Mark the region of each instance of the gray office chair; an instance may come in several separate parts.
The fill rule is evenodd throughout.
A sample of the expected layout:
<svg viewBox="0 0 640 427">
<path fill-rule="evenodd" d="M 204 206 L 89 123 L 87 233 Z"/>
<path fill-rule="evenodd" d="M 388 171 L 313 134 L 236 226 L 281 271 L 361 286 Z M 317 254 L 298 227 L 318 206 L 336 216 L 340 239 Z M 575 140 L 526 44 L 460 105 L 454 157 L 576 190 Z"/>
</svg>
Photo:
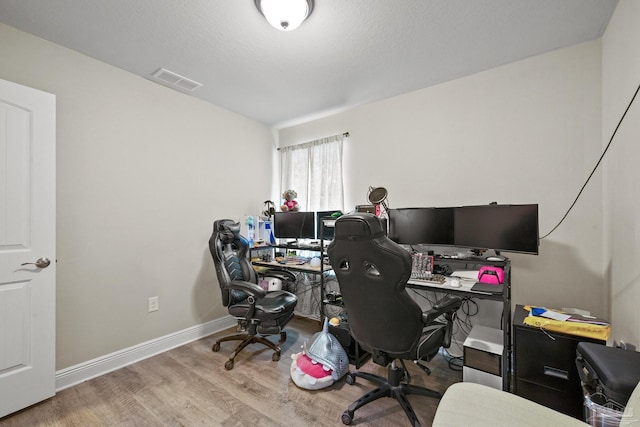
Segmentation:
<svg viewBox="0 0 640 427">
<path fill-rule="evenodd" d="M 294 309 L 297 303 L 297 297 L 292 293 L 282 290 L 268 292 L 257 284 L 257 275 L 247 257 L 249 246 L 248 240 L 239 234 L 240 224 L 228 219 L 214 221 L 213 233 L 209 241 L 209 246 L 213 259 L 222 295 L 222 303 L 228 308 L 228 312 L 237 319 L 239 327 L 243 332 L 224 337 L 216 341 L 211 348 L 215 352 L 219 351 L 221 342 L 236 340 L 240 341 L 225 365 L 226 370 L 233 369 L 236 356 L 249 344 L 260 343 L 274 350 L 272 361 L 279 361 L 281 354 L 280 346 L 286 341 L 286 332 L 282 329 L 294 315 Z M 295 279 L 291 272 L 280 270 L 271 270 L 263 274 L 267 277 L 275 277 L 287 282 Z M 280 334 L 280 341 L 276 344 L 267 339 L 267 335 Z"/>
<path fill-rule="evenodd" d="M 368 213 L 342 215 L 335 223 L 335 237 L 328 249 L 329 258 L 338 280 L 348 319 L 352 336 L 363 348 L 371 353 L 373 362 L 382 366 L 389 366 L 387 378 L 364 372 L 347 373 L 347 383 L 354 384 L 356 377 L 364 378 L 376 384 L 378 388 L 366 394 L 349 406 L 342 416 L 342 423 L 351 424 L 357 409 L 382 397 L 392 397 L 399 402 L 413 426 L 421 426 L 407 398 L 410 393 L 437 398 L 442 397 L 439 392 L 409 384 L 411 379 L 403 360 L 412 360 L 429 372 L 422 363 L 428 361 L 438 353 L 439 349 L 450 345 L 453 320 L 461 304 L 461 298 L 448 295 L 439 300 L 430 310 L 424 312 L 406 291 L 405 286 L 410 276 L 412 261 L 409 252 L 388 238 L 378 218 Z"/>
</svg>

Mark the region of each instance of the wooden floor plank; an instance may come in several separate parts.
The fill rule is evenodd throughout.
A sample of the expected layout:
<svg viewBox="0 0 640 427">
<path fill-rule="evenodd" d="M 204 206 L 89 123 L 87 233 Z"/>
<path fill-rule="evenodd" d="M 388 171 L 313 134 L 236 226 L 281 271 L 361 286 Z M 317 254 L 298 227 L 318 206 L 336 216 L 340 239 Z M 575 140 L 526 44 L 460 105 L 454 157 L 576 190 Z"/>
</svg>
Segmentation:
<svg viewBox="0 0 640 427">
<path fill-rule="evenodd" d="M 309 340 L 320 328 L 317 321 L 303 318 L 294 318 L 287 327 L 287 340 L 282 346 L 281 361 L 272 362 L 273 351 L 256 344 L 249 346 L 236 358 L 235 367 L 229 372 L 223 367 L 235 346 L 235 342 L 222 343 L 220 352 L 212 352 L 211 347 L 217 338 L 234 332 L 228 330 L 188 344 L 80 384 L 60 392 L 52 398 L 0 420 L 0 427 L 14 427 L 31 426 L 37 427 L 152 426 L 218 426 L 222 427 L 267 426 L 281 427 L 306 426 L 342 426 L 341 415 L 350 403 L 375 387 L 367 381 L 359 378 L 354 385 L 347 385 L 343 379 L 325 389 L 314 391 L 300 389 L 291 381 L 289 371 L 293 354 L 301 351 L 304 341 Z M 406 416 L 395 400 L 384 398 L 358 409 L 352 425 L 377 427 L 410 426 Z M 461 372 L 450 369 L 441 355 L 430 363 L 433 373 L 429 377 L 411 362 L 407 364 L 413 383 L 444 392 L 449 385 L 462 379 Z M 437 399 L 411 395 L 409 399 L 423 426 L 430 426 L 438 403 Z M 369 361 L 360 368 L 386 377 L 386 369 Z"/>
</svg>

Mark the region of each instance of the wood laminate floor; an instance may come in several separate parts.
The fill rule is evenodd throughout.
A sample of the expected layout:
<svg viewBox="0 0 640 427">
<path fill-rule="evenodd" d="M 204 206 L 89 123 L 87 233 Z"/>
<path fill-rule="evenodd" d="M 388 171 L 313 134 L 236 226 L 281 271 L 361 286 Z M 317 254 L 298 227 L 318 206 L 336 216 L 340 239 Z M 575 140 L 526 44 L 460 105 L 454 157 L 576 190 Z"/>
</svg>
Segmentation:
<svg viewBox="0 0 640 427">
<path fill-rule="evenodd" d="M 272 351 L 258 344 L 250 345 L 236 359 L 235 367 L 230 371 L 225 370 L 224 364 L 235 345 L 234 341 L 223 343 L 219 353 L 212 352 L 211 347 L 217 337 L 227 335 L 233 331 L 229 330 L 210 336 L 77 385 L 59 392 L 52 398 L 0 420 L 1 427 L 46 426 L 57 427 L 120 426 L 342 426 L 341 415 L 350 403 L 375 387 L 368 381 L 358 378 L 356 384 L 348 385 L 343 379 L 322 390 L 310 391 L 298 388 L 290 379 L 291 355 L 300 351 L 302 344 L 320 329 L 318 321 L 295 317 L 287 326 L 287 340 L 282 347 L 282 359 L 278 362 L 272 362 Z M 352 426 L 409 426 L 409 421 L 394 399 L 384 398 L 357 410 Z M 462 372 L 451 370 L 442 356 L 438 355 L 430 364 L 432 375 L 428 376 L 412 364 L 408 365 L 413 384 L 424 386 L 443 392 L 451 384 L 462 380 Z M 430 426 L 438 399 L 411 395 L 409 399 L 423 426 Z M 386 376 L 386 369 L 367 361 L 360 369 Z"/>
</svg>

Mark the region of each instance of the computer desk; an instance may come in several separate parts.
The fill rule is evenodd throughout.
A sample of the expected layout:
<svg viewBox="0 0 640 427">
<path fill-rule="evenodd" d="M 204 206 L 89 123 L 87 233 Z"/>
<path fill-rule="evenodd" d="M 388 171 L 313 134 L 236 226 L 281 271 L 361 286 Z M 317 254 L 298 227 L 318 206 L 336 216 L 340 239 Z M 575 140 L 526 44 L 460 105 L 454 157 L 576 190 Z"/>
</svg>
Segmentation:
<svg viewBox="0 0 640 427">
<path fill-rule="evenodd" d="M 323 321 L 323 309 L 322 302 L 325 297 L 325 274 L 332 271 L 332 266 L 323 262 L 318 266 L 313 266 L 309 263 L 299 263 L 295 262 L 291 263 L 286 262 L 280 262 L 276 260 L 266 261 L 255 259 L 251 261 L 253 266 L 258 269 L 262 268 L 286 270 L 292 272 L 294 272 L 317 275 L 319 281 L 314 284 L 312 282 L 312 286 L 319 286 L 320 292 L 320 304 L 318 308 L 318 315 L 320 320 Z M 305 251 L 309 249 L 301 249 Z M 256 271 L 260 274 L 259 270 Z"/>
<path fill-rule="evenodd" d="M 448 272 L 470 270 L 478 270 L 483 266 L 496 266 L 504 269 L 504 281 L 502 294 L 496 294 L 477 292 L 471 290 L 473 283 L 460 279 L 461 287 L 457 288 L 450 285 L 452 279 L 448 276 L 444 284 L 439 284 L 410 280 L 406 283 L 408 288 L 425 290 L 434 292 L 454 294 L 464 297 L 502 302 L 503 307 L 502 314 L 503 347 L 502 364 L 502 376 L 503 390 L 510 391 L 510 383 L 512 353 L 511 336 L 512 332 L 511 317 L 511 264 L 509 259 L 490 262 L 478 257 L 465 259 L 455 258 L 435 257 L 434 266 L 448 269 Z M 322 298 L 324 298 L 324 273 L 332 270 L 331 266 L 323 262 L 320 266 L 312 266 L 308 264 L 283 264 L 276 261 L 269 261 L 253 260 L 252 265 L 259 267 L 277 268 L 320 275 L 321 281 Z M 322 319 L 322 309 L 320 314 Z"/>
<path fill-rule="evenodd" d="M 469 259 L 436 257 L 433 264 L 437 267 L 447 268 L 448 272 L 478 270 L 483 266 L 496 266 L 504 269 L 504 281 L 502 294 L 495 294 L 472 291 L 472 282 L 460 279 L 461 287 L 452 287 L 450 284 L 453 278 L 447 277 L 444 284 L 436 284 L 427 282 L 410 280 L 406 283 L 408 288 L 458 295 L 463 297 L 497 301 L 502 302 L 502 323 L 501 328 L 503 332 L 502 377 L 502 389 L 510 392 L 512 352 L 511 337 L 512 332 L 511 311 L 511 263 L 509 259 L 502 261 L 490 262 L 477 256 Z"/>
</svg>

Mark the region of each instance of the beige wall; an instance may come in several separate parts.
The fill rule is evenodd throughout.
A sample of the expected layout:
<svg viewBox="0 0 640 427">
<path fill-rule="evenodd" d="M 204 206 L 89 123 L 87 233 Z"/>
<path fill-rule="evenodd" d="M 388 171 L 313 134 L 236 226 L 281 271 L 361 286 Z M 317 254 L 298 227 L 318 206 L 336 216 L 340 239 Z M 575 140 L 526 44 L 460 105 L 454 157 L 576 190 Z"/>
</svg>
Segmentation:
<svg viewBox="0 0 640 427">
<path fill-rule="evenodd" d="M 261 211 L 263 201 L 271 195 L 270 160 L 273 150 L 272 136 L 266 126 L 69 50 L 0 24 L 0 78 L 43 90 L 57 95 L 57 369 L 63 368 L 223 316 L 227 312 L 221 305 L 207 244 L 214 219 L 224 217 L 240 220 L 244 214 Z M 159 295 L 160 311 L 147 313 L 147 298 Z"/>
<path fill-rule="evenodd" d="M 368 186 L 384 186 L 389 189 L 389 207 L 448 206 L 490 203 L 538 203 L 540 212 L 540 234 L 546 234 L 558 222 L 570 205 L 599 157 L 601 146 L 601 45 L 599 40 L 545 54 L 436 86 L 356 108 L 350 111 L 281 130 L 278 141 L 283 146 L 345 131 L 352 135 L 345 147 L 346 206 L 365 203 Z M 513 264 L 513 302 L 520 304 L 533 304 L 551 307 L 580 307 L 602 316 L 608 316 L 608 297 L 603 288 L 602 251 L 602 174 L 598 171 L 565 222 L 541 244 L 539 256 L 509 254 Z"/>
<path fill-rule="evenodd" d="M 640 346 L 640 260 L 640 171 L 637 166 L 640 155 L 640 99 L 636 98 L 617 133 L 604 163 L 606 172 L 604 205 L 605 209 L 606 239 L 605 268 L 611 293 L 612 335 L 615 340 L 621 340 Z M 640 2 L 632 0 L 621 0 L 617 7 L 603 39 L 603 148 L 607 143 L 640 83 L 640 56 L 637 51 L 640 40 Z"/>
</svg>

